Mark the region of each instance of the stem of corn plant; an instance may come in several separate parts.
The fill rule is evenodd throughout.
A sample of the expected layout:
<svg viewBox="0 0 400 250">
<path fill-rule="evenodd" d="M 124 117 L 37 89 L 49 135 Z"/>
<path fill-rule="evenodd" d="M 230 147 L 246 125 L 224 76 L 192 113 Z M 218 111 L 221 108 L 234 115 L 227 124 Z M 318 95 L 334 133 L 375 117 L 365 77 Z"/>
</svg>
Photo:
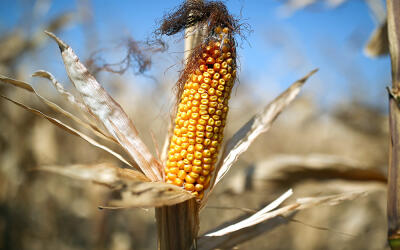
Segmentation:
<svg viewBox="0 0 400 250">
<path fill-rule="evenodd" d="M 388 227 L 388 239 L 391 249 L 400 249 L 400 201 L 399 197 L 400 189 L 400 105 L 400 34 L 400 1 L 396 0 L 387 0 L 388 26 L 388 33 L 392 72 L 392 87 L 389 91 L 389 108 L 390 140 L 390 150 L 388 176 L 388 198 L 387 205 Z"/>
<path fill-rule="evenodd" d="M 194 250 L 197 249 L 197 241 L 196 241 L 199 229 L 199 203 L 193 198 L 182 203 L 171 206 L 165 206 L 155 209 L 157 225 L 158 241 L 158 250 L 186 250 L 190 249 Z M 201 29 L 197 29 L 194 33 L 194 27 L 186 29 L 185 36 L 184 60 L 186 62 L 192 50 L 200 44 L 204 35 Z M 190 1 L 202 1 L 200 0 L 187 0 Z"/>
</svg>

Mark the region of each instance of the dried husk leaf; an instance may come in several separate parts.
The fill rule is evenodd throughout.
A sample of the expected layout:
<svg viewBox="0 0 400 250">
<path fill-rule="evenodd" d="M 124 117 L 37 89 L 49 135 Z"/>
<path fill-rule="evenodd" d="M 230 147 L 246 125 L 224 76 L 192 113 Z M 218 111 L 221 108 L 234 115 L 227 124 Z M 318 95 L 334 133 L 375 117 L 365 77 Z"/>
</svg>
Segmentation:
<svg viewBox="0 0 400 250">
<path fill-rule="evenodd" d="M 153 207 L 170 206 L 181 203 L 185 201 L 190 199 L 194 199 L 194 196 L 190 193 L 179 187 L 169 184 L 162 182 L 129 182 L 124 188 L 121 192 L 121 200 L 113 200 L 109 202 L 107 208 L 126 208 L 149 207 Z"/>
<path fill-rule="evenodd" d="M 385 22 L 380 25 L 375 29 L 367 43 L 367 44 L 364 50 L 365 54 L 371 57 L 376 57 L 386 55 L 389 53 L 388 31 L 387 30 L 387 19 Z"/>
<path fill-rule="evenodd" d="M 229 170 L 231 166 L 235 163 L 241 154 L 245 152 L 255 139 L 261 134 L 268 131 L 274 121 L 284 108 L 288 106 L 293 101 L 300 91 L 301 88 L 310 76 L 317 72 L 317 69 L 312 71 L 304 77 L 294 83 L 284 92 L 269 104 L 259 113 L 254 116 L 241 128 L 237 131 L 227 143 L 222 155 L 222 161 L 217 165 L 216 172 L 217 173 L 209 193 L 206 195 L 209 195 L 215 186 L 225 175 Z"/>
<path fill-rule="evenodd" d="M 35 169 L 37 170 L 50 172 L 76 179 L 94 182 L 98 184 L 102 184 L 110 187 L 115 188 L 121 185 L 121 180 L 130 181 L 141 181 L 145 182 L 150 180 L 148 178 L 138 171 L 130 169 L 125 169 L 117 167 L 109 163 L 101 163 L 99 164 L 78 164 L 67 166 L 42 166 Z"/>
<path fill-rule="evenodd" d="M 139 172 L 131 169 L 123 169 L 115 166 L 109 163 L 102 163 L 100 164 L 79 164 L 67 166 L 42 166 L 35 169 L 37 170 L 51 172 L 74 179 L 83 180 L 106 186 L 119 193 L 120 199 L 111 200 L 106 206 L 102 206 L 99 208 L 110 209 L 114 209 L 131 208 L 169 206 L 177 204 L 195 197 L 192 194 L 176 186 L 160 182 L 151 182 L 146 176 Z"/>
<path fill-rule="evenodd" d="M 103 125 L 107 130 L 131 156 L 137 163 L 139 167 L 147 177 L 154 181 L 163 180 L 160 171 L 161 167 L 160 163 L 156 160 L 150 152 L 147 147 L 139 137 L 138 132 L 133 124 L 121 107 L 104 89 L 88 71 L 70 47 L 60 39 L 50 32 L 45 32 L 56 41 L 59 46 L 65 66 L 68 75 L 77 90 L 80 94 L 84 103 L 99 123 Z"/>
<path fill-rule="evenodd" d="M 251 216 L 237 223 L 212 233 L 207 234 L 204 236 L 220 236 L 248 227 L 252 226 L 256 224 L 260 223 L 263 218 L 271 218 L 269 217 L 264 217 L 267 213 L 271 215 L 270 211 L 276 208 L 292 195 L 293 193 L 292 189 L 289 189 L 288 191 L 283 194 L 271 203 Z"/>
<path fill-rule="evenodd" d="M 93 145 L 109 153 L 129 166 L 132 167 L 136 164 L 132 163 L 131 163 L 122 156 L 119 154 L 110 149 L 104 145 L 101 144 L 95 140 L 79 131 L 65 124 L 60 121 L 41 112 L 40 111 L 33 108 L 27 106 L 23 104 L 10 99 L 2 95 L 0 95 L 3 98 L 37 115 L 46 119 L 55 125 L 59 127 L 73 135 L 77 136 L 83 139 Z"/>
<path fill-rule="evenodd" d="M 270 212 L 264 213 L 257 216 L 252 215 L 252 220 L 245 219 L 234 224 L 214 232 L 208 233 L 198 239 L 199 249 L 203 250 L 221 248 L 219 249 L 231 248 L 248 240 L 255 235 L 253 231 L 257 231 L 257 236 L 260 232 L 260 224 L 267 223 L 271 220 L 275 222 L 263 229 L 267 230 L 280 224 L 287 222 L 287 220 L 278 220 L 279 216 L 290 216 L 297 211 L 322 205 L 327 205 L 331 206 L 339 204 L 345 201 L 353 200 L 366 195 L 367 191 L 355 191 L 352 192 L 320 197 L 309 197 L 297 199 L 295 203 L 288 205 Z"/>
<path fill-rule="evenodd" d="M 103 139 L 115 142 L 116 141 L 112 138 L 108 136 L 103 132 L 96 126 L 87 122 L 83 121 L 79 118 L 71 113 L 65 110 L 56 104 L 50 101 L 39 94 L 30 84 L 23 81 L 18 80 L 6 77 L 7 76 L 0 75 L 0 81 L 6 84 L 20 88 L 28 91 L 36 95 L 42 103 L 46 104 L 49 107 L 55 111 L 71 119 L 80 125 L 81 125 L 90 130 L 98 136 Z"/>
</svg>

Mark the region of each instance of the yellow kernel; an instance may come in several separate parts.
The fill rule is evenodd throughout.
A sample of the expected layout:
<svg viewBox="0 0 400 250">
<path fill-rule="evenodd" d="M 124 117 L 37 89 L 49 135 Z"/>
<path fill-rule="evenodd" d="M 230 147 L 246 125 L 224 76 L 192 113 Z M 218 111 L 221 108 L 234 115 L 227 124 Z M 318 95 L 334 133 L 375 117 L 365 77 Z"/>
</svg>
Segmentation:
<svg viewBox="0 0 400 250">
<path fill-rule="evenodd" d="M 212 141 L 211 144 L 213 147 L 217 147 L 218 145 L 218 141 Z"/>
<path fill-rule="evenodd" d="M 177 162 L 177 166 L 179 169 L 183 169 L 184 164 L 183 161 L 179 161 Z"/>
<path fill-rule="evenodd" d="M 216 102 L 210 102 L 209 105 L 210 107 L 214 107 L 215 108 L 216 107 L 218 103 Z M 218 93 L 218 90 L 217 91 Z"/>
<path fill-rule="evenodd" d="M 198 100 L 193 100 L 192 103 L 192 105 L 197 107 L 198 105 L 199 107 L 199 103 L 200 104 Z"/>
<path fill-rule="evenodd" d="M 218 97 L 214 95 L 212 97 L 211 95 L 209 99 L 211 99 L 209 100 L 213 102 L 217 101 Z"/>
<path fill-rule="evenodd" d="M 211 132 L 213 131 L 213 127 L 208 125 L 206 127 L 206 131 Z"/>
<path fill-rule="evenodd" d="M 220 73 L 220 75 L 224 76 L 228 73 L 226 69 L 221 69 L 219 73 Z M 225 81 L 227 80 L 225 79 L 224 79 Z"/>
<path fill-rule="evenodd" d="M 203 170 L 202 171 L 202 176 L 206 176 L 209 175 L 210 171 L 205 169 Z"/>
<path fill-rule="evenodd" d="M 184 188 L 188 191 L 194 191 L 195 189 L 194 185 L 189 183 L 185 183 Z"/>
<path fill-rule="evenodd" d="M 195 179 L 197 179 L 200 175 L 199 174 L 194 172 L 190 172 L 189 175 L 191 177 Z"/>
<path fill-rule="evenodd" d="M 207 149 L 206 148 L 203 152 L 204 157 L 210 157 L 211 155 L 211 151 Z"/>
<path fill-rule="evenodd" d="M 195 159 L 194 161 L 193 159 L 193 163 L 192 161 L 193 165 L 198 166 L 200 166 L 202 162 L 200 161 L 202 160 Z"/>
<path fill-rule="evenodd" d="M 195 181 L 200 184 L 204 183 L 204 182 L 206 178 L 205 176 L 199 176 L 199 178 Z"/>
<path fill-rule="evenodd" d="M 213 126 L 215 122 L 213 118 L 210 118 L 208 121 L 208 125 Z"/>
<path fill-rule="evenodd" d="M 196 184 L 195 186 L 195 190 L 199 192 L 203 190 L 204 186 L 201 184 Z"/>
<path fill-rule="evenodd" d="M 208 124 L 207 123 L 206 119 L 201 118 L 200 120 L 199 118 L 199 124 L 204 125 Z M 201 117 L 203 117 L 202 115 Z"/>
<path fill-rule="evenodd" d="M 208 120 L 210 118 L 209 115 L 203 115 L 202 114 L 201 119 Z"/>
<path fill-rule="evenodd" d="M 177 179 L 174 179 L 174 183 L 172 183 L 178 186 L 182 186 L 183 182 L 184 181 L 179 178 L 175 178 Z"/>
<path fill-rule="evenodd" d="M 222 29 L 222 31 L 223 33 L 228 34 L 229 32 L 229 28 L 225 27 Z M 216 32 L 219 33 L 221 32 Z"/>
<path fill-rule="evenodd" d="M 193 154 L 187 154 L 186 157 L 187 160 L 192 161 L 194 158 Z"/>
<path fill-rule="evenodd" d="M 189 144 L 193 144 L 191 145 L 195 144 L 195 139 L 191 138 L 188 139 Z"/>
<path fill-rule="evenodd" d="M 205 127 L 203 125 L 199 124 L 196 126 L 196 127 L 198 131 L 196 132 L 203 131 L 204 131 Z"/>
<path fill-rule="evenodd" d="M 220 78 L 220 74 L 219 73 L 215 73 L 213 76 L 214 81 L 215 80 L 218 80 Z"/>
<path fill-rule="evenodd" d="M 216 90 L 216 95 L 218 96 L 222 96 L 223 94 L 220 90 Z M 189 109 L 189 111 L 190 111 L 190 110 Z"/>
<path fill-rule="evenodd" d="M 186 175 L 185 180 L 187 183 L 191 184 L 195 183 L 196 180 L 194 180 L 196 179 L 190 176 L 191 175 Z"/>
<path fill-rule="evenodd" d="M 197 159 L 202 159 L 202 153 L 198 151 L 197 150 L 194 154 L 194 157 Z"/>
<path fill-rule="evenodd" d="M 204 158 L 203 160 L 205 164 L 210 164 L 212 161 L 212 159 L 210 158 Z"/>
<path fill-rule="evenodd" d="M 205 137 L 209 139 L 212 138 L 213 134 L 212 132 L 206 132 Z"/>
<path fill-rule="evenodd" d="M 211 165 L 209 164 L 203 164 L 203 169 L 206 170 L 210 170 L 211 169 Z"/>
<path fill-rule="evenodd" d="M 196 119 L 198 119 L 199 115 L 199 113 L 192 113 L 191 118 Z M 190 120 L 189 121 L 190 123 Z"/>
<path fill-rule="evenodd" d="M 191 125 L 188 125 L 187 127 L 189 131 L 193 131 L 191 132 L 195 131 L 195 126 Z"/>
<path fill-rule="evenodd" d="M 202 83 L 201 86 L 201 88 L 208 90 L 210 87 L 208 84 L 204 83 Z"/>
<path fill-rule="evenodd" d="M 222 85 L 218 85 L 217 89 L 218 87 L 218 90 L 223 91 L 224 90 L 224 86 Z"/>
<path fill-rule="evenodd" d="M 210 113 L 208 114 L 214 114 L 215 112 L 215 108 L 209 108 L 208 112 Z"/>
<path fill-rule="evenodd" d="M 209 149 L 211 153 L 212 154 L 216 153 L 217 149 L 214 147 L 210 147 Z"/>
<path fill-rule="evenodd" d="M 203 143 L 203 140 L 205 140 L 201 137 L 196 137 L 196 143 L 199 144 Z M 204 138 L 204 133 L 203 136 Z"/>
<path fill-rule="evenodd" d="M 192 168 L 192 165 L 188 164 L 184 165 L 184 171 L 187 172 L 191 172 Z"/>
<path fill-rule="evenodd" d="M 200 110 L 207 110 L 208 108 L 208 106 L 203 104 L 202 104 L 199 106 Z M 203 99 L 202 98 L 202 100 L 203 100 Z"/>
<path fill-rule="evenodd" d="M 206 187 L 207 188 L 209 184 L 211 179 L 211 175 L 208 175 L 204 183 L 204 187 Z"/>
<path fill-rule="evenodd" d="M 200 115 L 204 115 L 208 113 L 207 110 L 200 110 L 199 113 Z"/>
<path fill-rule="evenodd" d="M 198 174 L 202 172 L 202 167 L 200 166 L 195 166 L 192 168 L 192 172 L 198 173 Z"/>
<path fill-rule="evenodd" d="M 202 151 L 204 148 L 205 147 L 201 144 L 197 144 L 196 143 L 195 148 L 197 151 Z"/>
<path fill-rule="evenodd" d="M 203 99 L 207 99 L 208 98 L 208 94 L 207 93 L 203 93 L 202 95 L 201 93 L 201 98 Z"/>
<path fill-rule="evenodd" d="M 215 124 L 215 126 L 221 126 L 222 124 L 222 122 L 220 121 L 216 121 Z"/>
<path fill-rule="evenodd" d="M 211 82 L 211 79 L 209 78 L 204 78 L 203 82 L 204 80 L 204 84 L 205 82 L 207 84 Z M 200 90 L 199 88 L 199 92 L 200 94 Z M 203 90 L 202 92 L 204 92 Z"/>
<path fill-rule="evenodd" d="M 192 132 L 188 132 L 187 135 L 190 139 L 191 138 L 195 137 L 195 134 Z"/>
<path fill-rule="evenodd" d="M 201 99 L 201 103 L 204 105 L 207 105 L 209 102 L 209 100 L 207 99 Z"/>
<path fill-rule="evenodd" d="M 186 171 L 184 170 L 180 170 L 177 175 L 178 177 L 179 178 L 183 180 L 186 176 Z"/>
<path fill-rule="evenodd" d="M 182 157 L 185 157 L 187 153 L 187 151 L 186 150 L 182 150 L 180 153 Z"/>
<path fill-rule="evenodd" d="M 172 173 L 168 173 L 167 176 L 168 179 L 173 180 L 176 178 L 176 175 Z"/>
<path fill-rule="evenodd" d="M 194 146 L 193 145 L 189 145 L 187 149 L 187 152 L 192 153 L 194 152 Z"/>
<path fill-rule="evenodd" d="M 205 138 L 203 145 L 207 146 L 211 144 L 211 140 L 207 138 L 206 140 Z"/>
</svg>

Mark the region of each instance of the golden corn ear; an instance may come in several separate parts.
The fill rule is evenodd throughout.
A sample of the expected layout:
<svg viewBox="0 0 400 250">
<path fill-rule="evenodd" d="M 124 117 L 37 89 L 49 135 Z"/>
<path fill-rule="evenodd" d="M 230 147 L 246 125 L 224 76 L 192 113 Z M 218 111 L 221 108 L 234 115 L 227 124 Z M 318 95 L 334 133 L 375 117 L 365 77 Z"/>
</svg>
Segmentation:
<svg viewBox="0 0 400 250">
<path fill-rule="evenodd" d="M 214 29 L 213 34 L 206 44 L 202 46 L 201 56 L 196 67 L 188 77 L 181 97 L 175 122 L 174 134 L 172 138 L 168 153 L 168 158 L 165 170 L 166 182 L 180 186 L 191 192 L 200 199 L 204 196 L 204 192 L 209 186 L 213 171 L 218 158 L 218 154 L 223 138 L 223 134 L 228 108 L 228 102 L 236 74 L 236 67 L 234 41 L 231 38 L 230 29 L 218 27 Z"/>
</svg>

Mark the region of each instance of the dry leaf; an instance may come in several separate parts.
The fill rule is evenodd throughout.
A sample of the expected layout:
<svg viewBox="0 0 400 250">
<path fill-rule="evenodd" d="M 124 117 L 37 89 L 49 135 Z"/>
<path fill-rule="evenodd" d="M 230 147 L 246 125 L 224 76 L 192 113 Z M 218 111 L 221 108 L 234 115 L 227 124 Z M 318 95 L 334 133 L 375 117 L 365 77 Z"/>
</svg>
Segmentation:
<svg viewBox="0 0 400 250">
<path fill-rule="evenodd" d="M 385 22 L 375 29 L 367 43 L 366 47 L 364 49 L 365 54 L 371 57 L 376 57 L 386 55 L 389 53 L 388 31 L 387 30 L 387 19 Z"/>
<path fill-rule="evenodd" d="M 345 193 L 334 195 L 319 197 L 314 197 L 300 198 L 294 203 L 272 211 L 255 216 L 253 215 L 246 219 L 224 228 L 207 234 L 199 238 L 199 249 L 203 250 L 210 249 L 233 247 L 250 239 L 250 236 L 254 236 L 253 230 L 260 230 L 259 224 L 268 222 L 268 220 L 274 219 L 275 224 L 271 224 L 274 228 L 276 223 L 280 224 L 286 221 L 277 221 L 277 216 L 291 216 L 294 212 L 305 209 L 314 207 L 320 205 L 336 205 L 344 201 L 353 200 L 359 197 L 366 195 L 367 191 L 357 191 L 355 192 Z M 264 228 L 267 230 L 272 226 Z M 250 221 L 249 218 L 253 218 Z"/>
<path fill-rule="evenodd" d="M 104 89 L 88 71 L 70 47 L 60 39 L 50 32 L 45 32 L 58 43 L 68 75 L 77 90 L 81 95 L 83 101 L 87 107 L 94 116 L 120 144 L 130 155 L 137 163 L 142 171 L 153 181 L 162 180 L 161 171 L 160 173 L 161 165 L 151 154 L 147 147 L 139 137 L 138 133 L 132 122 L 128 117 L 121 107 Z"/>
<path fill-rule="evenodd" d="M 93 164 L 91 165 L 79 164 L 67 166 L 42 166 L 37 168 L 36 170 L 50 172 L 76 179 L 91 181 L 99 184 L 103 184 L 108 186 L 114 188 L 121 185 L 121 180 L 134 181 L 141 181 L 145 182 L 150 180 L 141 173 L 137 171 L 129 169 L 123 169 L 112 165 L 108 163 L 102 163 L 100 164 Z"/>
<path fill-rule="evenodd" d="M 55 125 L 63 129 L 71 134 L 72 134 L 81 138 L 93 145 L 111 154 L 129 166 L 133 167 L 134 165 L 135 164 L 129 162 L 123 158 L 120 154 L 117 153 L 105 146 L 99 143 L 93 139 L 79 131 L 65 124 L 58 120 L 47 115 L 43 113 L 38 110 L 31 108 L 25 105 L 10 99 L 2 95 L 0 95 L 3 98 L 27 110 L 37 115 L 46 119 Z"/>
<path fill-rule="evenodd" d="M 87 128 L 100 137 L 107 140 L 115 141 L 114 139 L 106 135 L 97 127 L 89 123 L 82 121 L 81 119 L 67 111 L 61 108 L 61 107 L 45 98 L 38 93 L 30 84 L 22 81 L 10 78 L 0 75 L 0 81 L 6 84 L 8 84 L 28 91 L 36 95 L 39 99 L 42 102 L 55 111 L 71 119 L 80 125 L 81 125 Z"/>
<path fill-rule="evenodd" d="M 121 192 L 122 200 L 113 200 L 108 204 L 107 208 L 124 208 L 147 207 L 154 207 L 169 206 L 177 204 L 193 198 L 195 197 L 189 192 L 179 187 L 169 184 L 162 182 L 130 182 Z"/>
<path fill-rule="evenodd" d="M 206 234 L 205 236 L 220 236 L 248 227 L 252 226 L 261 222 L 266 219 L 264 218 L 271 218 L 264 215 L 269 214 L 271 215 L 270 211 L 276 208 L 292 195 L 293 193 L 292 189 L 289 189 L 288 191 L 283 194 L 278 198 L 268 205 L 253 215 L 237 223 L 220 230 L 215 232 Z"/>
<path fill-rule="evenodd" d="M 292 84 L 289 88 L 264 108 L 264 110 L 254 116 L 241 128 L 229 140 L 223 152 L 222 157 L 223 161 L 218 164 L 216 170 L 216 177 L 207 196 L 210 194 L 213 189 L 229 170 L 243 152 L 245 152 L 254 140 L 262 133 L 268 131 L 274 121 L 284 108 L 290 104 L 298 94 L 301 88 L 308 78 L 318 70 L 314 70 L 301 79 Z"/>
</svg>

